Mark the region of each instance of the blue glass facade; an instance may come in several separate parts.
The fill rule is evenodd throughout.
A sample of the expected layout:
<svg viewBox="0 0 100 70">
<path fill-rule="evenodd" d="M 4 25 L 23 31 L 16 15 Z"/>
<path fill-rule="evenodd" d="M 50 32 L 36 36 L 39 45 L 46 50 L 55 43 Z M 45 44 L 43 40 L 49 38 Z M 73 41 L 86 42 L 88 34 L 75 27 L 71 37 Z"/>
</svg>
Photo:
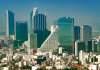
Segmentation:
<svg viewBox="0 0 100 70">
<path fill-rule="evenodd" d="M 34 32 L 38 33 L 36 32 L 40 31 L 46 31 L 46 16 L 43 14 L 36 14 L 34 17 Z"/>
<path fill-rule="evenodd" d="M 34 34 L 36 34 L 37 38 L 36 36 L 37 40 L 36 38 L 37 42 L 37 48 L 40 48 L 41 45 L 45 40 L 49 34 L 50 33 L 46 28 L 46 15 L 42 14 L 35 14 L 34 17 L 34 24 L 33 28 L 34 32 L 33 30 Z"/>
<path fill-rule="evenodd" d="M 14 13 L 10 11 L 7 11 L 6 14 L 7 14 L 6 19 L 7 17 L 7 34 L 8 36 L 13 35 L 14 35 L 15 31 L 14 33 L 14 25 L 15 27 L 14 20 Z"/>
<path fill-rule="evenodd" d="M 74 38 L 75 42 L 76 40 L 80 40 L 80 26 L 74 26 Z"/>
<path fill-rule="evenodd" d="M 28 40 L 28 31 L 27 22 L 16 22 L 16 40 L 23 41 L 24 41 Z"/>
<path fill-rule="evenodd" d="M 73 48 L 72 48 L 74 41 L 74 34 L 73 36 L 74 32 L 73 30 L 74 30 L 73 26 L 74 28 L 74 19 L 69 17 L 68 18 L 64 17 L 63 17 L 59 19 L 58 19 L 57 23 L 58 27 L 57 33 L 57 37 L 60 44 L 66 51 L 71 52 L 72 52 Z"/>
<path fill-rule="evenodd" d="M 40 31 L 38 32 L 37 33 L 37 48 L 40 48 L 42 44 L 46 39 L 47 37 L 50 33 L 49 31 Z"/>
</svg>

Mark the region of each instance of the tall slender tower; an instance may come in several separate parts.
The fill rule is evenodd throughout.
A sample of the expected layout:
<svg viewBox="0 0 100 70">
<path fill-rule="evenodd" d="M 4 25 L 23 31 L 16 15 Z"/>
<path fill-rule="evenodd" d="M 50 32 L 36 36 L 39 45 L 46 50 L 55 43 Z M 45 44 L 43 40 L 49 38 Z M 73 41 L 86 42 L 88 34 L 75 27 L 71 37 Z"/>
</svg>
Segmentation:
<svg viewBox="0 0 100 70">
<path fill-rule="evenodd" d="M 85 44 L 86 51 L 88 51 L 88 41 L 92 39 L 92 27 L 88 25 L 84 25 L 82 26 L 81 27 L 80 36 L 80 40 L 86 43 Z"/>
<path fill-rule="evenodd" d="M 74 41 L 79 40 L 80 40 L 80 26 L 74 26 Z"/>
<path fill-rule="evenodd" d="M 38 15 L 38 8 L 33 8 L 33 9 L 30 15 L 30 22 L 29 29 L 30 27 L 29 32 L 32 33 L 33 33 L 34 23 L 34 17 L 37 13 Z"/>
<path fill-rule="evenodd" d="M 33 27 L 34 32 L 37 36 L 37 48 L 41 48 L 40 47 L 45 40 L 49 33 L 46 28 L 46 15 L 42 14 L 38 13 L 40 14 L 36 14 L 34 17 L 34 29 Z"/>
<path fill-rule="evenodd" d="M 33 8 L 33 9 L 30 14 L 30 24 L 28 26 L 28 34 L 29 32 L 28 36 L 28 40 L 30 45 L 29 49 L 32 48 L 38 47 L 36 46 L 37 44 L 37 40 L 36 42 L 37 37 L 35 33 L 34 35 L 34 17 L 37 13 L 38 15 L 38 8 Z"/>
<path fill-rule="evenodd" d="M 30 34 L 29 32 L 30 36 L 30 41 L 31 39 L 30 43 L 32 47 L 33 49 L 33 47 L 37 48 L 41 48 L 40 47 L 46 38 L 48 36 L 49 32 L 46 28 L 46 15 L 44 14 L 38 13 L 38 9 L 36 8 L 35 7 L 31 13 L 30 20 L 30 28 L 29 26 L 30 30 Z"/>
<path fill-rule="evenodd" d="M 14 13 L 11 11 L 7 10 L 6 13 L 6 20 L 7 22 L 6 21 L 7 25 L 6 29 L 7 27 L 6 34 L 9 39 L 10 38 L 14 35 L 15 31 L 15 24 L 14 17 Z"/>
</svg>

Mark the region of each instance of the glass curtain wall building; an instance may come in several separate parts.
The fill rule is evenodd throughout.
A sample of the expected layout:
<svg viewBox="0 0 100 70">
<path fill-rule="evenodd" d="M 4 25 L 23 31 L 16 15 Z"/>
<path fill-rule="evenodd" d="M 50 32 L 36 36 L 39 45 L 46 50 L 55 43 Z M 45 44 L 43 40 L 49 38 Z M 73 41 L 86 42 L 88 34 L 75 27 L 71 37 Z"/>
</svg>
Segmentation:
<svg viewBox="0 0 100 70">
<path fill-rule="evenodd" d="M 70 52 L 69 53 L 73 51 L 74 37 L 74 18 L 69 18 L 71 17 L 65 18 L 67 17 L 62 17 L 58 19 L 56 24 L 58 25 L 57 35 L 58 41 L 60 44 L 65 50 L 66 51 Z"/>
<path fill-rule="evenodd" d="M 14 32 L 15 28 L 14 30 L 15 26 L 14 15 L 15 14 L 11 11 L 7 10 L 6 13 L 6 19 L 7 23 L 6 30 L 7 37 L 9 37 L 10 38 L 13 34 L 14 36 L 15 30 Z"/>
<path fill-rule="evenodd" d="M 46 15 L 42 14 L 38 13 L 40 14 L 36 14 L 34 17 L 34 22 L 33 31 L 37 39 L 36 38 L 37 42 L 37 48 L 40 48 L 42 44 L 45 40 L 49 34 L 50 32 L 47 30 L 46 25 Z"/>
<path fill-rule="evenodd" d="M 80 40 L 80 26 L 74 26 L 74 41 Z"/>
<path fill-rule="evenodd" d="M 28 31 L 27 22 L 25 22 L 17 21 L 16 24 L 16 40 L 23 41 L 27 41 L 28 39 Z"/>
</svg>

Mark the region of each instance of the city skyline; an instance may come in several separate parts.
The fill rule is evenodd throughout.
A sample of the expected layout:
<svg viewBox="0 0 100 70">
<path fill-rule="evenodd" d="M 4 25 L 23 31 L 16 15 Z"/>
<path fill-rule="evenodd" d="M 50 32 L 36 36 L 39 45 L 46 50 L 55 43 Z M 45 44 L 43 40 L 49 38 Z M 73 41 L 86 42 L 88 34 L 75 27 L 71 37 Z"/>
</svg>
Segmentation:
<svg viewBox="0 0 100 70">
<path fill-rule="evenodd" d="M 34 9 L 32 8 L 37 7 L 41 12 L 45 12 L 47 16 L 47 25 L 52 24 L 56 21 L 59 17 L 66 16 L 74 17 L 75 19 L 75 23 L 76 25 L 87 24 L 93 26 L 93 29 L 95 29 L 95 31 L 99 31 L 100 32 L 99 30 L 100 28 L 99 29 L 100 23 L 99 25 L 100 21 L 99 20 L 100 16 L 99 12 L 100 12 L 99 6 L 100 2 L 99 0 L 58 0 L 60 1 L 56 0 L 55 1 L 53 0 L 11 0 L 4 2 L 6 1 L 2 0 L 0 2 L 1 7 L 0 5 L 0 13 L 1 11 L 0 18 L 0 22 L 1 26 L 0 27 L 0 31 L 4 31 L 6 30 L 5 27 L 6 24 L 5 13 L 7 9 L 13 11 L 15 14 L 15 19 L 17 20 L 21 20 L 28 21 L 29 24 L 29 21 L 30 17 L 29 19 L 30 12 Z"/>
<path fill-rule="evenodd" d="M 0 70 L 100 70 L 100 23 L 100 7 L 99 9 L 100 4 L 100 0 L 0 0 Z"/>
</svg>

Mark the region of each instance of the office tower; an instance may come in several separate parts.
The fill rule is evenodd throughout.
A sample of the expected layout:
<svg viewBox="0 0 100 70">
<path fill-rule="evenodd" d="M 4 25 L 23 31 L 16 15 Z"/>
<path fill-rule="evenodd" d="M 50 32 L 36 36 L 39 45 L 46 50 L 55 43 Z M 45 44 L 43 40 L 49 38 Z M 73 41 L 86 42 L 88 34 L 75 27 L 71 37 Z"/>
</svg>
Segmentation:
<svg viewBox="0 0 100 70">
<path fill-rule="evenodd" d="M 46 31 L 46 15 L 42 14 L 36 14 L 34 17 L 34 32 L 37 33 L 41 31 Z"/>
<path fill-rule="evenodd" d="M 81 32 L 80 30 L 81 34 L 80 32 L 81 36 L 80 39 L 82 39 L 80 40 L 86 42 L 92 39 L 92 30 L 91 26 L 87 25 L 83 25 L 82 27 L 81 25 Z"/>
<path fill-rule="evenodd" d="M 37 46 L 37 34 L 34 33 L 34 17 L 37 13 L 38 15 L 38 8 L 33 8 L 33 9 L 30 14 L 30 24 L 28 26 L 28 41 L 30 45 L 29 46 L 30 48 L 34 48 L 34 50 Z"/>
<path fill-rule="evenodd" d="M 69 18 L 71 17 L 65 18 L 67 17 L 62 17 L 58 19 L 56 24 L 57 24 L 58 27 L 57 32 L 57 37 L 60 44 L 67 52 L 68 50 L 68 53 L 71 53 L 73 50 L 72 45 L 73 47 L 74 41 L 74 18 Z"/>
<path fill-rule="evenodd" d="M 34 17 L 37 13 L 38 15 L 38 8 L 33 8 L 32 12 L 30 14 L 30 19 L 29 32 L 32 33 L 33 33 L 34 23 Z"/>
<path fill-rule="evenodd" d="M 74 41 L 79 40 L 80 40 L 80 26 L 74 26 Z"/>
<path fill-rule="evenodd" d="M 93 50 L 92 51 L 93 47 L 92 49 L 93 45 L 93 44 L 92 40 L 90 40 L 88 41 L 87 52 L 92 52 Z"/>
<path fill-rule="evenodd" d="M 36 38 L 37 42 L 37 48 L 41 48 L 40 47 L 45 40 L 49 34 L 50 32 L 47 30 L 46 25 L 46 15 L 38 13 L 38 15 L 37 13 L 34 17 L 34 22 L 33 31 L 37 39 Z"/>
<path fill-rule="evenodd" d="M 28 31 L 27 22 L 25 22 L 17 21 L 16 24 L 16 34 L 15 32 L 16 36 L 16 40 L 19 41 L 27 41 L 28 39 Z"/>
<path fill-rule="evenodd" d="M 91 26 L 87 25 L 82 25 L 84 26 L 81 26 L 80 36 L 80 40 L 85 42 L 86 46 L 86 51 L 88 51 L 88 41 L 92 39 L 92 30 Z"/>
<path fill-rule="evenodd" d="M 14 33 L 15 28 L 14 30 L 15 25 L 14 14 L 12 11 L 7 10 L 6 13 L 6 17 L 7 25 L 6 29 L 8 29 L 6 31 L 8 39 L 9 38 L 13 36 L 15 32 Z"/>
<path fill-rule="evenodd" d="M 38 13 L 38 9 L 36 8 L 33 9 L 33 11 L 31 12 L 31 15 L 30 15 L 31 17 L 30 17 L 30 39 L 31 39 L 31 41 L 34 41 L 34 43 L 37 43 L 37 45 L 36 44 L 34 44 L 34 47 L 40 48 L 41 45 L 43 42 L 49 34 L 51 32 L 46 29 L 46 15 L 40 13 Z M 34 40 L 33 38 L 35 38 Z M 33 46 L 30 46 L 33 47 Z M 33 40 L 32 39 L 33 39 Z M 32 45 L 32 44 L 31 44 Z"/>
</svg>

